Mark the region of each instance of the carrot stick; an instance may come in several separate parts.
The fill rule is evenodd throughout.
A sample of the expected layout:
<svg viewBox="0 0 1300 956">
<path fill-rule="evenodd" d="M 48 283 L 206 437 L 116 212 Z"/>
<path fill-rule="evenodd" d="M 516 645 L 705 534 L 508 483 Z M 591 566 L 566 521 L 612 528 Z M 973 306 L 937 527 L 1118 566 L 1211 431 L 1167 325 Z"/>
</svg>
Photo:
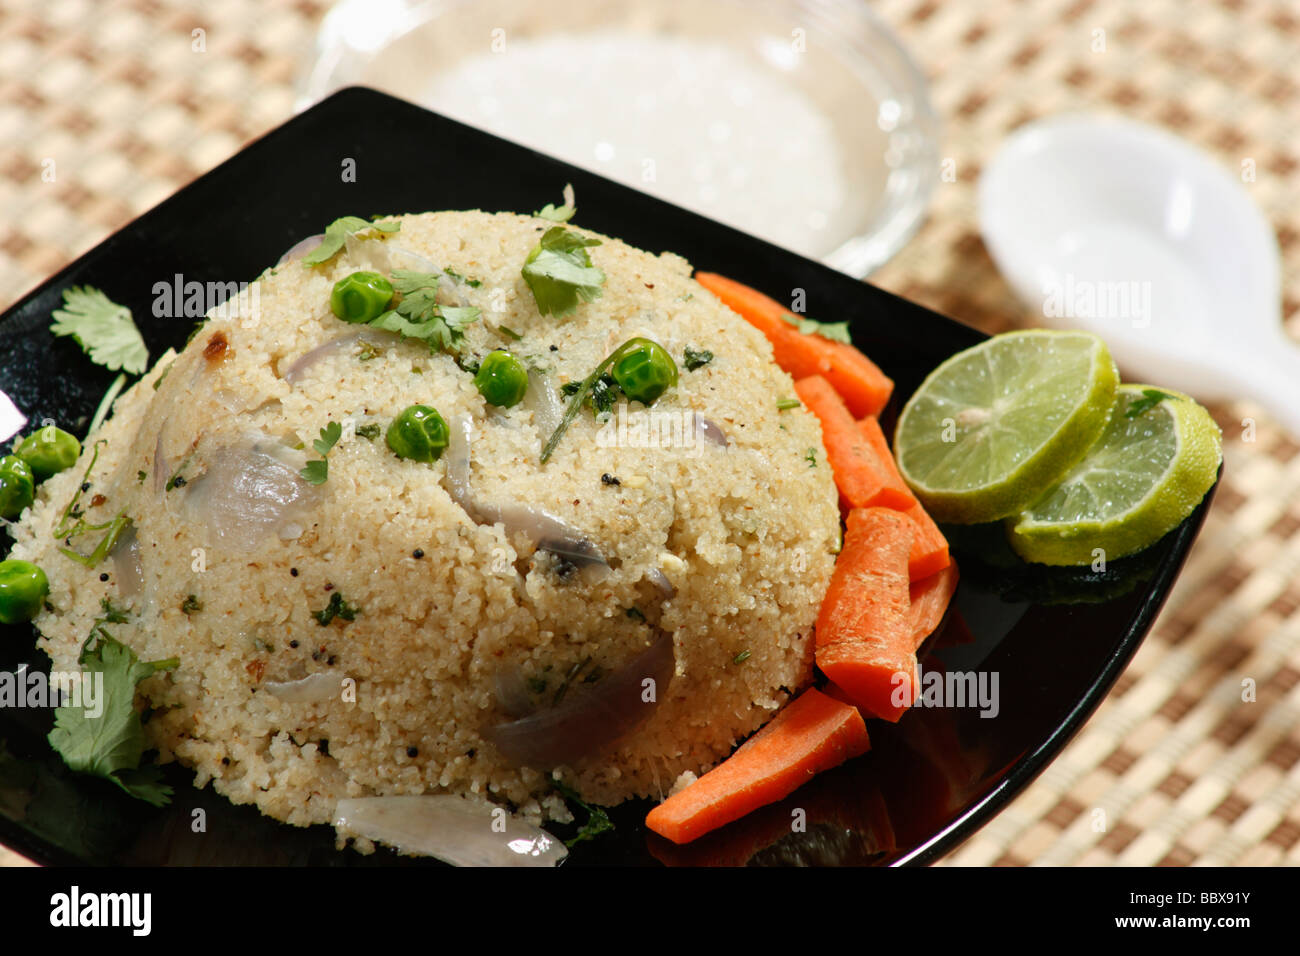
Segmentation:
<svg viewBox="0 0 1300 956">
<path fill-rule="evenodd" d="M 912 631 L 908 561 L 915 525 L 905 515 L 888 509 L 872 508 L 851 510 L 847 520 L 844 541 L 816 625 L 816 663 L 864 712 L 896 722 L 907 708 L 893 701 L 904 682 L 911 684 L 900 699 L 911 702 L 919 691 L 919 678 Z"/>
<path fill-rule="evenodd" d="M 857 423 L 860 434 L 872 448 L 891 487 L 906 493 L 908 504 L 896 506 L 917 524 L 917 528 L 909 558 L 909 572 L 912 582 L 924 579 L 944 569 L 950 563 L 949 546 L 941 531 L 909 489 L 898 470 L 895 460 L 876 418 L 870 415 Z"/>
<path fill-rule="evenodd" d="M 814 334 L 805 334 L 785 319 L 793 314 L 778 302 L 743 284 L 715 273 L 697 272 L 694 278 L 727 306 L 761 331 L 772 344 L 776 363 L 796 379 L 814 375 L 824 376 L 843 398 L 854 416 L 877 414 L 888 403 L 894 383 L 869 359 L 853 346 Z"/>
<path fill-rule="evenodd" d="M 685 843 L 739 818 L 764 805 L 780 800 L 817 774 L 865 752 L 870 746 L 865 724 L 857 711 L 810 688 L 785 707 L 773 720 L 714 769 L 651 810 L 645 821 L 648 828 L 675 843 Z"/>
<path fill-rule="evenodd" d="M 959 578 L 957 563 L 950 563 L 948 567 L 924 579 L 912 582 L 910 586 L 910 621 L 912 629 L 914 649 L 919 649 L 924 642 L 940 625 L 955 591 Z"/>
<path fill-rule="evenodd" d="M 916 500 L 901 480 L 890 477 L 891 455 L 886 465 L 863 437 L 855 420 L 843 401 L 826 379 L 819 376 L 811 376 L 795 381 L 795 392 L 807 409 L 819 418 L 828 459 L 842 502 L 849 508 L 883 507 L 902 509 L 909 507 Z"/>
</svg>

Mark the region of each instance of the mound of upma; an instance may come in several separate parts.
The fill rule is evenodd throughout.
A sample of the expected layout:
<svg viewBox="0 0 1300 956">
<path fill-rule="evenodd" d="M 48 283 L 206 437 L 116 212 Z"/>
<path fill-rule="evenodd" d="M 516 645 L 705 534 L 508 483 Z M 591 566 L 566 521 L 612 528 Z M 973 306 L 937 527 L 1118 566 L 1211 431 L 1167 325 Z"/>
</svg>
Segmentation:
<svg viewBox="0 0 1300 956">
<path fill-rule="evenodd" d="M 783 400 L 795 394 L 765 338 L 692 280 L 689 263 L 567 225 L 604 275 L 599 291 L 566 314 L 545 314 L 521 269 L 552 221 L 513 214 L 443 212 L 397 217 L 400 229 L 359 231 L 322 264 L 286 260 L 251 284 L 235 308 L 216 309 L 182 352 L 163 356 L 86 442 L 79 463 L 46 482 L 18 524 L 12 555 L 45 568 L 51 592 L 35 623 L 56 670 L 76 671 L 80 649 L 107 605 L 125 612 L 109 629 L 144 661 L 177 658 L 178 666 L 143 680 L 148 747 L 195 770 L 197 783 L 294 825 L 329 822 L 340 799 L 381 795 L 478 794 L 538 819 L 565 815 L 552 773 L 592 804 L 666 794 L 680 774 L 706 771 L 812 680 L 813 624 L 830 579 L 840 530 L 837 494 L 815 417 Z M 468 317 L 453 348 L 393 329 L 345 323 L 330 305 L 336 283 L 358 270 L 390 276 L 436 273 L 436 298 L 450 316 Z M 659 344 L 677 364 L 676 382 L 649 405 L 617 395 L 602 375 L 575 402 L 573 394 L 620 344 L 636 338 Z M 76 492 L 88 522 L 131 519 L 111 555 L 93 567 L 61 556 L 54 532 Z M 392 426 L 412 405 L 436 410 L 446 438 L 433 460 L 396 454 Z M 486 356 L 506 350 L 528 371 L 523 400 L 492 406 L 474 382 Z"/>
</svg>

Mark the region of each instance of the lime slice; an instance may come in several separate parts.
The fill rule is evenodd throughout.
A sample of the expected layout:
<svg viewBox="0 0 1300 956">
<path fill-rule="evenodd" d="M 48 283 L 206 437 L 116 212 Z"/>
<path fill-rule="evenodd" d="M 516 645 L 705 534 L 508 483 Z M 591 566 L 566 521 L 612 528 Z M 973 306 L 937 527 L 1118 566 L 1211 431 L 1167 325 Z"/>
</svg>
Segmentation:
<svg viewBox="0 0 1300 956">
<path fill-rule="evenodd" d="M 1001 334 L 950 358 L 932 372 L 905 406 L 896 429 L 895 448 L 901 473 L 928 512 L 938 521 L 963 524 L 988 522 L 1014 515 L 1038 499 L 1074 465 L 1106 426 L 1118 383 L 1118 373 L 1103 341 L 1087 332 L 1036 330 Z"/>
<path fill-rule="evenodd" d="M 1194 509 L 1215 482 L 1221 458 L 1221 432 L 1207 411 L 1187 396 L 1169 390 L 1124 384 L 1118 391 L 1114 413 L 1102 435 L 1078 464 L 1039 501 L 1009 522 L 1011 547 L 1027 561 L 1055 565 L 1080 565 L 1119 558 L 1146 549 L 1180 524 Z"/>
</svg>

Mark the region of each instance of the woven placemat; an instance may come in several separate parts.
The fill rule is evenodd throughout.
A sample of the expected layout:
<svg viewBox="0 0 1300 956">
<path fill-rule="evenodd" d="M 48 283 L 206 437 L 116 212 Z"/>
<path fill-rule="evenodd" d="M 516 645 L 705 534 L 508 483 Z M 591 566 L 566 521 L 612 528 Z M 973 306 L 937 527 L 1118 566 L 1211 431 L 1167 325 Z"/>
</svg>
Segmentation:
<svg viewBox="0 0 1300 956">
<path fill-rule="evenodd" d="M 1225 435 L 1225 477 L 1189 563 L 1156 626 L 1106 702 L 1051 767 L 1003 812 L 945 860 L 946 864 L 1300 864 L 1300 534 L 1300 447 L 1255 407 L 1242 403 L 1213 409 Z M 935 0 L 883 0 L 873 5 L 924 65 L 945 127 L 943 153 L 956 177 L 938 184 L 928 222 L 900 255 L 872 278 L 877 284 L 991 332 L 1032 323 L 995 270 L 977 234 L 974 189 L 980 169 L 1009 131 L 1036 117 L 1076 109 L 1112 110 L 1165 126 L 1208 150 L 1231 170 L 1249 160 L 1256 176 L 1247 186 L 1275 227 L 1283 254 L 1284 312 L 1292 335 L 1300 334 L 1300 127 L 1295 55 L 1300 43 L 1300 15 L 1282 5 L 1244 0 L 1189 4 L 1180 0 L 1043 0 L 946 5 Z M 327 5 L 316 0 L 271 3 L 237 0 L 208 4 L 128 0 L 0 0 L 0 209 L 0 305 L 7 306 L 40 280 L 292 113 L 295 77 Z M 0 863 L 21 862 L 0 848 Z"/>
</svg>

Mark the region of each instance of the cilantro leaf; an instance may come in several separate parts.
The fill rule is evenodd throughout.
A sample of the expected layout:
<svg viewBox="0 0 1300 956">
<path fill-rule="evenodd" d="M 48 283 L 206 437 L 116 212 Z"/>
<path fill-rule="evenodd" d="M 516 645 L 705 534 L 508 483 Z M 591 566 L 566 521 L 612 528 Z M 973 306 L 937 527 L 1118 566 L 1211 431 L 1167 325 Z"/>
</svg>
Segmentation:
<svg viewBox="0 0 1300 956">
<path fill-rule="evenodd" d="M 321 264 L 333 258 L 344 246 L 348 235 L 373 228 L 385 233 L 397 232 L 400 228 L 400 221 L 392 220 L 381 222 L 373 222 L 354 216 L 344 216 L 330 223 L 326 228 L 321 243 L 309 253 L 302 258 L 303 265 L 308 267 Z"/>
<path fill-rule="evenodd" d="M 1165 399 L 1172 399 L 1176 397 L 1158 389 L 1143 389 L 1143 397 L 1132 402 L 1124 414 L 1127 419 L 1133 419 L 1144 413 Z"/>
<path fill-rule="evenodd" d="M 323 456 L 327 455 L 340 439 L 342 432 L 341 423 L 332 421 L 320 430 L 320 438 L 313 441 L 313 447 Z"/>
<path fill-rule="evenodd" d="M 73 337 L 94 362 L 114 371 L 124 371 L 134 374 L 144 373 L 148 360 L 147 348 L 128 308 L 112 301 L 100 290 L 89 286 L 74 286 L 63 291 L 64 308 L 54 310 L 50 330 L 56 335 Z"/>
<path fill-rule="evenodd" d="M 579 843 L 596 838 L 602 834 L 614 830 L 615 826 L 606 813 L 601 807 L 591 805 L 586 802 L 573 790 L 558 779 L 553 777 L 551 781 L 553 786 L 567 802 L 574 803 L 588 814 L 588 818 L 574 838 L 565 841 L 566 846 L 570 848 Z"/>
<path fill-rule="evenodd" d="M 557 207 L 553 204 L 548 203 L 540 210 L 535 212 L 533 216 L 559 223 L 568 222 L 576 212 L 576 206 L 572 184 L 566 184 L 563 191 L 563 205 Z"/>
<path fill-rule="evenodd" d="M 169 802 L 171 788 L 161 783 L 161 773 L 156 766 L 139 767 L 146 741 L 140 714 L 133 705 L 137 684 L 159 671 L 175 668 L 180 663 L 176 658 L 150 662 L 140 662 L 133 651 L 98 627 L 91 638 L 98 638 L 95 648 L 83 650 L 80 659 L 84 679 L 99 681 L 98 675 L 102 675 L 102 689 L 97 703 L 102 709 L 98 717 L 87 716 L 87 707 L 60 706 L 55 712 L 55 726 L 48 736 L 49 742 L 73 771 L 96 775 L 112 781 L 129 794 L 156 806 L 164 806 Z"/>
<path fill-rule="evenodd" d="M 696 350 L 690 346 L 686 346 L 684 352 L 684 363 L 688 371 L 693 371 L 712 362 L 715 356 L 710 350 Z"/>
<path fill-rule="evenodd" d="M 391 274 L 393 288 L 402 296 L 396 307 L 380 315 L 369 323 L 373 327 L 397 333 L 405 337 L 422 339 L 428 342 L 432 351 L 455 351 L 463 340 L 465 327 L 477 320 L 481 314 L 479 308 L 443 306 L 436 299 L 439 278 L 438 274 L 396 269 Z"/>
<path fill-rule="evenodd" d="M 334 591 L 331 596 L 330 600 L 325 608 L 319 611 L 312 612 L 312 615 L 321 626 L 328 626 L 336 617 L 349 622 L 354 621 L 359 609 L 354 607 L 344 600 L 340 592 Z"/>
<path fill-rule="evenodd" d="M 313 485 L 320 485 L 325 483 L 328 479 L 328 461 L 324 459 L 308 462 L 304 468 L 300 470 L 299 474 L 308 482 Z"/>
<path fill-rule="evenodd" d="M 320 430 L 320 438 L 313 440 L 313 446 L 318 453 L 322 455 L 322 460 L 308 462 L 304 468 L 299 471 L 300 476 L 313 485 L 320 485 L 326 482 L 328 478 L 328 462 L 326 457 L 340 439 L 342 432 L 341 423 L 331 421 Z"/>
<path fill-rule="evenodd" d="M 834 323 L 822 322 L 793 314 L 789 313 L 782 316 L 785 321 L 794 326 L 803 334 L 816 334 L 828 339 L 846 344 L 851 344 L 847 321 Z"/>
<path fill-rule="evenodd" d="M 602 244 L 600 240 L 584 237 L 561 226 L 556 226 L 547 230 L 525 260 L 522 275 L 533 294 L 541 314 L 562 316 L 575 312 L 580 302 L 589 302 L 601 296 L 606 274 L 593 264 L 585 249 Z"/>
</svg>

